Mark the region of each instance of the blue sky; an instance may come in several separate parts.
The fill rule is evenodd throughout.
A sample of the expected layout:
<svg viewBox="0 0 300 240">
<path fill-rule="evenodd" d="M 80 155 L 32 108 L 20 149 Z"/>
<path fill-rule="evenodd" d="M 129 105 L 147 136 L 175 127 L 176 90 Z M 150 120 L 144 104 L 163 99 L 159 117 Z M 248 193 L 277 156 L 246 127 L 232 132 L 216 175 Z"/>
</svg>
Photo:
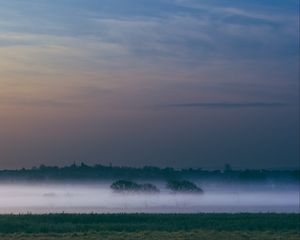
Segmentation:
<svg viewBox="0 0 300 240">
<path fill-rule="evenodd" d="M 184 167 L 219 167 L 228 162 L 237 167 L 297 167 L 299 156 L 298 113 L 299 101 L 299 3 L 295 0 L 236 1 L 166 0 L 20 0 L 0 0 L 0 134 L 0 149 L 4 156 L 0 162 L 0 168 L 10 168 L 43 164 L 60 165 L 83 161 L 92 164 L 97 163 L 140 166 L 149 165 Z"/>
</svg>

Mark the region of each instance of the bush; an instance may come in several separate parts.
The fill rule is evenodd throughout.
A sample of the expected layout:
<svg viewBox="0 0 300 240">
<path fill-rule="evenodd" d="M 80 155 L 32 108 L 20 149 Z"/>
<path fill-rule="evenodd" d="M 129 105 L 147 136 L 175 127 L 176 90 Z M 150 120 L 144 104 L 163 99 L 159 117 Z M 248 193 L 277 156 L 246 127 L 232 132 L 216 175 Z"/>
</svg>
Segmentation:
<svg viewBox="0 0 300 240">
<path fill-rule="evenodd" d="M 134 182 L 125 180 L 118 180 L 111 185 L 111 189 L 112 189 L 117 192 L 132 192 L 139 193 L 137 192 L 150 193 L 155 193 L 159 192 L 159 190 L 156 186 L 149 183 L 143 184 L 138 184 Z"/>
<path fill-rule="evenodd" d="M 159 190 L 155 185 L 148 183 L 144 184 L 141 184 L 140 186 L 143 192 L 147 192 L 151 193 L 149 192 L 154 193 L 158 193 L 159 191 Z"/>
<path fill-rule="evenodd" d="M 167 188 L 173 191 L 174 192 L 194 193 L 198 193 L 199 194 L 203 193 L 203 190 L 195 184 L 189 181 L 185 180 L 180 181 L 178 180 L 172 180 L 167 183 Z"/>
</svg>

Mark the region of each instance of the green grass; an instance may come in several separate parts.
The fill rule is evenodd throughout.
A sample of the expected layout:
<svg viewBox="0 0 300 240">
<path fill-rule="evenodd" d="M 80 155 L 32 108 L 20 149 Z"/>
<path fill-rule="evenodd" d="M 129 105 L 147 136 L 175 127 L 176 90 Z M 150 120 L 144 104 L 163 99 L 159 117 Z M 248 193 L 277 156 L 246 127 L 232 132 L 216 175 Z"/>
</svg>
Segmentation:
<svg viewBox="0 0 300 240">
<path fill-rule="evenodd" d="M 124 232 L 83 233 L 63 234 L 20 234 L 0 235 L 0 240 L 54 240 L 58 239 L 63 240 L 161 240 L 200 240 L 246 240 L 299 240 L 299 234 L 286 232 L 285 233 L 271 232 L 260 232 L 255 231 L 251 232 L 237 231 L 214 231 L 196 230 L 194 231 L 190 231 L 168 232 L 163 231 L 143 232 L 136 232 L 132 233 Z"/>
<path fill-rule="evenodd" d="M 22 239 L 27 240 L 31 239 L 44 240 L 60 239 L 64 240 L 73 239 L 91 239 L 116 240 L 147 239 L 179 240 L 208 239 L 206 240 L 220 239 L 224 240 L 229 239 L 288 239 L 286 240 L 300 239 L 299 228 L 299 214 L 248 214 L 243 214 L 97 214 L 60 214 L 38 215 L 0 215 L 0 240 Z"/>
</svg>

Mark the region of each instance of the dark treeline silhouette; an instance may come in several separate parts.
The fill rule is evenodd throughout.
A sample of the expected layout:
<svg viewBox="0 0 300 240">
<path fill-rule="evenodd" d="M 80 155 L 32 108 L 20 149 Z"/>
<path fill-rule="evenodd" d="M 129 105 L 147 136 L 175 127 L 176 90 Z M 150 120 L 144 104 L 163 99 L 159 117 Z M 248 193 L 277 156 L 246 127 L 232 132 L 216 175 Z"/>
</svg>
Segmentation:
<svg viewBox="0 0 300 240">
<path fill-rule="evenodd" d="M 21 180 L 100 180 L 123 179 L 146 179 L 155 180 L 184 179 L 217 180 L 228 181 L 270 181 L 293 181 L 298 182 L 300 178 L 300 170 L 234 170 L 228 165 L 225 166 L 224 170 L 204 170 L 200 168 L 196 169 L 191 168 L 185 169 L 163 168 L 148 166 L 141 168 L 97 165 L 91 166 L 82 163 L 79 165 L 73 164 L 69 166 L 61 167 L 40 165 L 40 167 L 34 167 L 30 169 L 8 170 L 0 170 L 0 180 L 14 181 Z"/>
</svg>

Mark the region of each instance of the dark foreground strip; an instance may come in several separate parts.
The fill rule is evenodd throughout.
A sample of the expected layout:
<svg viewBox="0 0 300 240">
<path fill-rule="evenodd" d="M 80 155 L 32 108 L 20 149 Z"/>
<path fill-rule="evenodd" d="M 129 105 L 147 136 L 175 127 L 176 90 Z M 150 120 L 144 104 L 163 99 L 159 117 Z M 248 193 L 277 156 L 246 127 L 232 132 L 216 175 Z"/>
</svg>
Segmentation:
<svg viewBox="0 0 300 240">
<path fill-rule="evenodd" d="M 7 234 L 28 233 L 32 234 L 59 233 L 116 232 L 127 232 L 127 233 L 163 231 L 168 232 L 209 230 L 216 231 L 266 231 L 279 232 L 292 231 L 296 232 L 299 231 L 300 223 L 299 225 L 300 214 L 275 214 L 271 213 L 261 214 L 252 214 L 245 213 L 241 214 L 60 214 L 38 215 L 0 215 L 0 234 Z"/>
</svg>

